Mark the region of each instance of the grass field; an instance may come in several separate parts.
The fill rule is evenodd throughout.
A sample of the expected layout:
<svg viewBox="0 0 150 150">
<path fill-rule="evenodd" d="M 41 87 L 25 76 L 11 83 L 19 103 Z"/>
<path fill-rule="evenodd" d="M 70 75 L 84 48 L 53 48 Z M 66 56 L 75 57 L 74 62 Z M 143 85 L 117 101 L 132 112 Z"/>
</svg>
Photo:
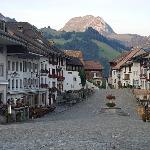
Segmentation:
<svg viewBox="0 0 150 150">
<path fill-rule="evenodd" d="M 100 50 L 100 56 L 101 54 L 109 60 L 111 60 L 119 55 L 120 55 L 120 53 L 108 45 L 102 42 L 95 40 L 92 41 L 97 44 Z"/>
</svg>

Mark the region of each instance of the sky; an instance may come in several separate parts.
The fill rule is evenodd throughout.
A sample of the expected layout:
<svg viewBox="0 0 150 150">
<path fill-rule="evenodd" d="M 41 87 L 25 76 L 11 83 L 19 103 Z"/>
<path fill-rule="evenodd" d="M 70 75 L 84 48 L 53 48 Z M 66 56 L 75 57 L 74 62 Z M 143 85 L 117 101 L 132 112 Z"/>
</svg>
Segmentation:
<svg viewBox="0 0 150 150">
<path fill-rule="evenodd" d="M 9 17 L 14 18 L 18 21 L 26 21 L 39 28 L 50 26 L 52 28 L 58 30 L 64 26 L 67 21 L 73 17 L 89 15 L 99 16 L 103 18 L 113 29 L 116 33 L 121 34 L 130 33 L 135 34 L 139 34 L 145 36 L 150 36 L 150 0 L 0 0 L 0 12 L 5 16 Z"/>
</svg>

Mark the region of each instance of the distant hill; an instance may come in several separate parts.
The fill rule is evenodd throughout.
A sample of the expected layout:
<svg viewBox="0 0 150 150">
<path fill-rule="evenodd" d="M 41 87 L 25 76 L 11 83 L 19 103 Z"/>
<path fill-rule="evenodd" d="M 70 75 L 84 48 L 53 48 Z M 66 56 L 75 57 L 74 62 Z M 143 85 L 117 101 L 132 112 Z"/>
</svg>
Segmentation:
<svg viewBox="0 0 150 150">
<path fill-rule="evenodd" d="M 54 30 L 49 27 L 47 28 L 43 28 L 39 30 L 43 33 L 44 37 L 50 40 L 54 41 L 55 45 L 59 48 L 69 50 L 80 50 L 83 52 L 84 58 L 85 60 L 89 60 L 94 59 L 92 60 L 97 60 L 103 65 L 105 69 L 104 74 L 107 75 L 108 75 L 109 69 L 109 65 L 108 61 L 119 55 L 120 53 L 130 49 L 130 48 L 125 46 L 116 40 L 113 39 L 113 40 L 102 35 L 97 31 L 94 29 L 90 27 L 88 28 L 83 32 L 74 32 L 76 31 L 70 32 L 58 31 Z"/>
</svg>

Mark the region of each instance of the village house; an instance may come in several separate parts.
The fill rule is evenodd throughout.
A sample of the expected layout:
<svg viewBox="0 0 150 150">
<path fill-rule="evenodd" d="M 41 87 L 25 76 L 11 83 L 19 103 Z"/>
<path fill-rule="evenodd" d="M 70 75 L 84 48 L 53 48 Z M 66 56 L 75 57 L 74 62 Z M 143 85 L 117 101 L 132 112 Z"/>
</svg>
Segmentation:
<svg viewBox="0 0 150 150">
<path fill-rule="evenodd" d="M 93 81 L 92 82 L 96 84 L 94 85 L 100 86 L 102 85 L 102 81 L 103 77 L 102 75 L 103 67 L 98 61 L 86 60 L 88 61 L 84 61 L 84 67 L 86 75 L 86 79 L 89 81 Z"/>
<path fill-rule="evenodd" d="M 66 72 L 65 70 L 64 75 L 67 80 L 64 81 L 64 89 L 65 91 L 74 90 L 80 90 L 82 87 L 81 83 L 81 79 L 79 75 L 79 71 L 83 69 L 83 56 L 81 51 L 66 50 L 64 51 L 66 55 L 66 56 L 70 56 L 66 59 Z"/>
<path fill-rule="evenodd" d="M 0 83 L 0 99 L 5 103 L 12 100 L 15 105 L 19 99 L 30 106 L 45 106 L 53 104 L 55 101 L 58 93 L 60 93 L 64 91 L 63 87 L 64 77 L 63 73 L 66 68 L 66 58 L 63 52 L 52 45 L 46 40 L 42 36 L 40 32 L 38 32 L 36 28 L 28 23 L 24 22 L 8 22 L 6 23 L 2 21 L 0 33 L 0 44 L 2 45 L 0 50 L 0 72 L 1 76 Z"/>
<path fill-rule="evenodd" d="M 7 76 L 7 46 L 11 45 L 20 44 L 21 40 L 20 38 L 19 40 L 19 38 L 9 34 L 7 31 L 6 24 L 4 21 L 0 21 L 0 103 L 6 103 L 7 101 L 7 87 L 8 83 Z"/>
<path fill-rule="evenodd" d="M 121 56 L 117 58 L 110 62 L 111 69 L 110 71 L 109 84 L 114 88 L 119 89 L 117 88 L 128 87 L 134 87 L 138 88 L 141 84 L 140 75 L 141 71 L 141 67 L 140 64 L 132 60 L 139 55 L 143 54 L 146 52 L 142 49 L 138 48 L 133 48 L 131 51 L 123 53 Z"/>
</svg>

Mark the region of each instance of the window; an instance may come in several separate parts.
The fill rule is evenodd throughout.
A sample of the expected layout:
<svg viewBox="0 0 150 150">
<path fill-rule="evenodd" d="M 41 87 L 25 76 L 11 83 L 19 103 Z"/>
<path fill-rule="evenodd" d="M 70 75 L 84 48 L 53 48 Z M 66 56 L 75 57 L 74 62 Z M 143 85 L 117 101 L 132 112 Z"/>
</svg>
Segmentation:
<svg viewBox="0 0 150 150">
<path fill-rule="evenodd" d="M 0 102 L 3 102 L 3 93 L 0 93 Z"/>
<path fill-rule="evenodd" d="M 27 79 L 25 77 L 23 80 L 24 87 L 26 88 L 27 86 Z"/>
<path fill-rule="evenodd" d="M 4 64 L 0 64 L 0 75 L 1 77 L 4 76 Z"/>
<path fill-rule="evenodd" d="M 129 72 L 131 72 L 131 66 L 129 66 Z"/>
<path fill-rule="evenodd" d="M 39 84 L 39 80 L 37 78 L 36 81 L 36 87 L 40 86 L 37 84 Z"/>
<path fill-rule="evenodd" d="M 45 64 L 45 70 L 47 70 L 47 64 Z"/>
<path fill-rule="evenodd" d="M 16 62 L 16 71 L 18 71 L 18 62 Z"/>
<path fill-rule="evenodd" d="M 38 68 L 38 64 L 35 64 L 35 70 L 36 72 Z"/>
<path fill-rule="evenodd" d="M 18 89 L 18 79 L 16 79 L 16 89 Z"/>
<path fill-rule="evenodd" d="M 14 88 L 14 79 L 12 79 L 12 91 Z"/>
<path fill-rule="evenodd" d="M 94 77 L 98 76 L 97 75 L 97 73 L 94 73 Z"/>
<path fill-rule="evenodd" d="M 41 84 L 43 84 L 43 78 L 41 78 Z"/>
<path fill-rule="evenodd" d="M 47 79 L 45 77 L 45 84 L 47 84 Z"/>
<path fill-rule="evenodd" d="M 55 69 L 52 69 L 52 73 L 54 76 L 55 72 Z"/>
<path fill-rule="evenodd" d="M 115 69 L 113 72 L 114 76 L 116 73 Z"/>
<path fill-rule="evenodd" d="M 20 88 L 22 88 L 22 79 L 20 79 Z"/>
<path fill-rule="evenodd" d="M 10 61 L 8 61 L 8 70 L 10 70 Z"/>
<path fill-rule="evenodd" d="M 8 81 L 8 89 L 10 89 L 10 78 Z"/>
<path fill-rule="evenodd" d="M 44 69 L 44 66 L 42 62 L 41 65 L 41 69 Z"/>
<path fill-rule="evenodd" d="M 52 87 L 55 87 L 55 82 L 52 82 Z"/>
<path fill-rule="evenodd" d="M 73 67 L 73 71 L 77 70 L 76 69 L 74 65 Z"/>
<path fill-rule="evenodd" d="M 33 72 L 35 72 L 35 64 L 33 62 Z"/>
<path fill-rule="evenodd" d="M 74 76 L 73 81 L 77 81 L 76 76 L 75 78 Z"/>
<path fill-rule="evenodd" d="M 27 72 L 27 62 L 23 61 L 23 72 Z"/>
<path fill-rule="evenodd" d="M 125 69 L 124 73 L 126 73 L 126 67 L 125 65 Z"/>
<path fill-rule="evenodd" d="M 31 62 L 28 63 L 29 72 L 31 72 Z"/>
<path fill-rule="evenodd" d="M 15 62 L 12 62 L 12 71 L 15 71 Z"/>
<path fill-rule="evenodd" d="M 20 71 L 22 71 L 22 63 L 20 63 Z"/>
<path fill-rule="evenodd" d="M 61 66 L 65 65 L 63 63 L 63 57 L 61 60 Z"/>
</svg>

